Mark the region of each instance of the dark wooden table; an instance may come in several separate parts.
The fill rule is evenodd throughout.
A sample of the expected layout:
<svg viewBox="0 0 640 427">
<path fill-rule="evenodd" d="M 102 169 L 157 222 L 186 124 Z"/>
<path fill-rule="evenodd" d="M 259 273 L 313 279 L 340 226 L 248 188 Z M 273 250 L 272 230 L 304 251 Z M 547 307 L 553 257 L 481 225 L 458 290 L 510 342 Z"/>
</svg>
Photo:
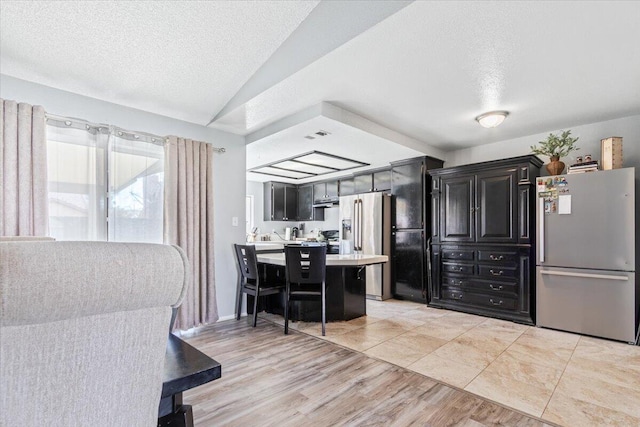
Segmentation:
<svg viewBox="0 0 640 427">
<path fill-rule="evenodd" d="M 169 334 L 165 361 L 163 386 L 159 408 L 158 427 L 171 427 L 178 426 L 193 427 L 193 417 L 191 405 L 184 405 L 182 401 L 182 392 L 221 377 L 221 365 L 216 361 L 185 342 L 173 334 Z"/>
</svg>

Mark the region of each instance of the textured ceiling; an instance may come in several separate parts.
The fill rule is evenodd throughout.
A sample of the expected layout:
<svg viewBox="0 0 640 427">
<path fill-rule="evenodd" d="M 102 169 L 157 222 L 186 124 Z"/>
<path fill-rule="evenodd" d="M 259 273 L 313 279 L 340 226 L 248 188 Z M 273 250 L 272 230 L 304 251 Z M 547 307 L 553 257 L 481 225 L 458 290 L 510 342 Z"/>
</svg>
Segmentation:
<svg viewBox="0 0 640 427">
<path fill-rule="evenodd" d="M 69 1 L 4 1 L 0 2 L 0 73 L 72 92 L 200 124 L 206 124 L 219 111 L 311 12 L 319 1 Z"/>
<path fill-rule="evenodd" d="M 478 145 L 593 122 L 640 113 L 640 2 L 433 2 L 419 1 L 411 4 L 287 79 L 255 96 L 240 108 L 219 119 L 214 125 L 234 124 L 240 133 L 251 132 L 273 121 L 321 101 L 326 101 L 431 145 L 447 150 Z M 504 124 L 494 129 L 483 129 L 473 120 L 477 115 L 495 109 L 508 110 L 512 113 Z"/>
<path fill-rule="evenodd" d="M 205 125 L 216 116 L 212 126 L 247 135 L 284 118 L 325 101 L 441 150 L 452 150 L 640 113 L 640 2 L 589 2 L 421 1 L 383 9 L 384 2 L 357 2 L 362 7 L 382 9 L 363 21 L 360 13 L 345 14 L 347 2 L 324 2 L 315 10 L 316 1 L 104 2 L 0 2 L 0 72 L 26 80 Z M 511 111 L 505 124 L 492 130 L 479 127 L 473 118 L 493 108 Z M 335 48 L 327 52 L 322 33 L 334 35 L 349 23 L 350 15 L 360 28 L 334 38 Z M 286 55 L 287 45 L 310 50 L 303 61 L 294 53 Z M 288 57 L 298 65 L 282 68 Z M 269 76 L 260 75 L 260 69 L 269 70 Z"/>
</svg>

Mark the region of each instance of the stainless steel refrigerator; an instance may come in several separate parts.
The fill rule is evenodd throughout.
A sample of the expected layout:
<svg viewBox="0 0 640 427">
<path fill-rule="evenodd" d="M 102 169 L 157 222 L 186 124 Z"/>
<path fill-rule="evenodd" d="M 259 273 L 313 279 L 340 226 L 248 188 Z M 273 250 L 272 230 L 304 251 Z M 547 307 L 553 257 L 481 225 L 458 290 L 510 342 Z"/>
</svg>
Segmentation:
<svg viewBox="0 0 640 427">
<path fill-rule="evenodd" d="M 378 193 L 366 193 L 349 196 L 343 196 L 339 198 L 340 219 L 340 232 L 341 248 L 345 247 L 343 241 L 349 241 L 347 245 L 355 254 L 378 255 L 386 255 L 390 257 L 391 237 L 391 195 Z M 390 262 L 374 265 L 366 267 L 366 293 L 368 298 L 372 299 L 383 300 L 391 297 L 391 281 Z"/>
<path fill-rule="evenodd" d="M 639 200 L 636 168 L 621 169 L 548 177 L 537 178 L 536 325 L 628 342 L 637 342 L 640 295 L 636 271 L 639 251 L 636 227 L 638 220 L 637 200 Z"/>
</svg>

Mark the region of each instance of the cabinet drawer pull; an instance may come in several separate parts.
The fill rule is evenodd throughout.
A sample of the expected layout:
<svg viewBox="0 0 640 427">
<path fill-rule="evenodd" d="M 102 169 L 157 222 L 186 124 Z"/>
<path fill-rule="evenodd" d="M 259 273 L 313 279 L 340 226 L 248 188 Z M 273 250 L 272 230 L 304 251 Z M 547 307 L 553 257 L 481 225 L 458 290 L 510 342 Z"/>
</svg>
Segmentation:
<svg viewBox="0 0 640 427">
<path fill-rule="evenodd" d="M 452 294 L 452 298 L 456 300 L 460 300 L 464 297 L 463 296 L 462 294 L 458 296 L 457 296 L 454 294 Z"/>
<path fill-rule="evenodd" d="M 492 254 L 491 253 L 489 257 L 491 260 L 498 261 L 502 260 L 505 258 L 502 255 L 498 256 L 496 256 Z"/>
<path fill-rule="evenodd" d="M 459 281 L 458 282 L 458 286 L 462 286 L 463 285 L 463 281 L 461 280 Z"/>
<path fill-rule="evenodd" d="M 499 306 L 503 304 L 503 300 L 501 300 L 498 302 L 496 302 L 492 299 L 489 300 L 492 305 Z"/>
<path fill-rule="evenodd" d="M 497 272 L 494 272 L 493 268 L 492 270 L 491 268 L 490 273 L 491 275 L 498 276 L 502 276 L 504 272 L 501 270 Z"/>
<path fill-rule="evenodd" d="M 492 290 L 498 290 L 498 291 L 503 289 L 503 285 L 495 286 L 492 284 L 491 284 L 489 285 Z"/>
</svg>

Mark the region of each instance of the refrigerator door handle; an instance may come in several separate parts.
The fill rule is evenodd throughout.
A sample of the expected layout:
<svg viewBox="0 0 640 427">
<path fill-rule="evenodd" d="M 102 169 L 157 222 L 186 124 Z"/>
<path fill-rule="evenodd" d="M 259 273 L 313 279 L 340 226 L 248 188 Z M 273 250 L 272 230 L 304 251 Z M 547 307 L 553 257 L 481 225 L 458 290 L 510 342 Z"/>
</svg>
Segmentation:
<svg viewBox="0 0 640 427">
<path fill-rule="evenodd" d="M 544 252 L 545 244 L 545 214 L 544 207 L 545 200 L 543 197 L 539 197 L 539 209 L 538 213 L 539 223 L 539 243 L 538 241 L 539 249 L 539 262 L 542 263 L 545 261 L 545 250 Z"/>
<path fill-rule="evenodd" d="M 353 203 L 353 247 L 354 251 L 358 250 L 358 216 L 358 199 L 356 198 Z"/>
<path fill-rule="evenodd" d="M 357 243 L 359 252 L 360 251 L 362 251 L 362 237 L 363 215 L 363 208 L 362 199 L 358 199 L 358 233 L 357 237 L 358 241 Z"/>
<path fill-rule="evenodd" d="M 568 272 L 562 271 L 558 271 L 540 270 L 541 274 L 549 275 L 564 276 L 584 278 L 588 278 L 610 280 L 627 281 L 629 280 L 628 276 L 600 275 L 602 274 L 577 273 Z"/>
</svg>

